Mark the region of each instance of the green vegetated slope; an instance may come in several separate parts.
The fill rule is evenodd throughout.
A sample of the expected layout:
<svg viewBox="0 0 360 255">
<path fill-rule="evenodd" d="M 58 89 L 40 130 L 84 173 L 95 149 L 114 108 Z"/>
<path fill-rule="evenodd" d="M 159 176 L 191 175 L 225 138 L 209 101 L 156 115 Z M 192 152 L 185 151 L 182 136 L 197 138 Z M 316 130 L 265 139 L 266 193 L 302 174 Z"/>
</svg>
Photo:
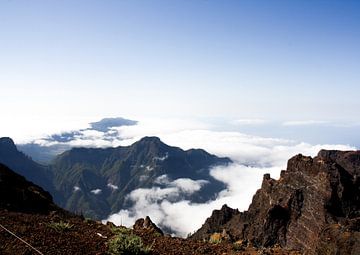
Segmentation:
<svg viewBox="0 0 360 255">
<path fill-rule="evenodd" d="M 0 138 L 0 162 L 8 166 L 18 173 L 49 191 L 58 205 L 73 212 L 81 213 L 88 217 L 100 219 L 107 217 L 110 213 L 114 213 L 131 206 L 131 201 L 126 200 L 126 196 L 132 191 L 139 188 L 166 188 L 170 182 L 179 178 L 187 178 L 195 181 L 202 180 L 203 187 L 197 192 L 184 192 L 176 199 L 188 199 L 193 202 L 204 202 L 216 196 L 216 194 L 224 188 L 224 184 L 216 180 L 210 175 L 209 171 L 212 166 L 227 164 L 232 161 L 227 158 L 219 158 L 200 149 L 193 149 L 185 151 L 179 148 L 166 145 L 158 137 L 146 137 L 130 146 L 111 148 L 74 148 L 59 155 L 47 166 L 40 165 L 18 150 L 10 138 Z M 159 181 L 161 177 L 168 182 Z"/>
<path fill-rule="evenodd" d="M 112 212 L 116 212 L 130 205 L 124 198 L 132 191 L 139 188 L 163 187 L 159 181 L 158 177 L 166 175 L 169 180 L 181 178 L 188 178 L 194 180 L 204 180 L 208 182 L 197 194 L 189 194 L 187 198 L 197 202 L 205 201 L 211 198 L 224 187 L 222 183 L 217 181 L 210 176 L 209 171 L 210 167 L 216 165 L 232 162 L 227 158 L 219 158 L 202 150 L 193 150 L 184 151 L 180 148 L 168 146 L 155 137 L 146 137 L 130 146 L 101 149 L 75 148 L 60 155 L 53 161 L 54 182 L 56 189 L 62 195 L 55 198 L 61 206 L 72 211 L 77 211 L 96 218 L 106 217 Z"/>
</svg>

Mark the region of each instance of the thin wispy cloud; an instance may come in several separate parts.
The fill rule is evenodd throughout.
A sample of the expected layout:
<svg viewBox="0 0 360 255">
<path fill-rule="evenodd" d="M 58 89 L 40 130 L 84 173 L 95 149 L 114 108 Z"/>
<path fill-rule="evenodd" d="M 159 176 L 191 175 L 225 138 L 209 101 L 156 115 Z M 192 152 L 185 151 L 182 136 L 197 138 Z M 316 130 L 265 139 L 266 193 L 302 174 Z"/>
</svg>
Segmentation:
<svg viewBox="0 0 360 255">
<path fill-rule="evenodd" d="M 319 125 L 324 125 L 331 124 L 331 122 L 330 121 L 316 120 L 297 120 L 293 121 L 286 121 L 282 123 L 282 125 L 287 126 L 302 126 Z"/>
<path fill-rule="evenodd" d="M 236 125 L 259 125 L 266 124 L 267 122 L 266 120 L 262 119 L 236 119 L 238 120 L 234 120 L 232 123 Z"/>
<path fill-rule="evenodd" d="M 96 195 L 98 195 L 102 193 L 102 190 L 100 189 L 93 189 L 95 190 L 91 190 L 90 192 Z"/>
</svg>

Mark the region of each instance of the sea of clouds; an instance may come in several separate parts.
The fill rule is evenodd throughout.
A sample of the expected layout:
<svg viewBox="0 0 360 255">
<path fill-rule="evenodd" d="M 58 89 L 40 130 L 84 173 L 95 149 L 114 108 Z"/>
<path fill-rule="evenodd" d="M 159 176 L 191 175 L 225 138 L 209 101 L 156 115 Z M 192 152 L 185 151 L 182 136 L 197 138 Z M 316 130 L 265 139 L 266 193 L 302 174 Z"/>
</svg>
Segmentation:
<svg viewBox="0 0 360 255">
<path fill-rule="evenodd" d="M 224 204 L 242 211 L 247 209 L 256 190 L 260 188 L 264 173 L 270 173 L 273 178 L 278 178 L 281 170 L 286 168 L 287 159 L 299 153 L 306 155 L 315 156 L 320 149 L 328 149 L 351 150 L 356 148 L 348 145 L 334 144 L 312 144 L 290 140 L 249 135 L 239 132 L 220 131 L 212 125 L 197 121 L 187 121 L 176 119 L 145 119 L 138 122 L 137 125 L 113 127 L 104 132 L 95 130 L 84 130 L 76 134 L 72 140 L 68 142 L 70 146 L 104 147 L 111 146 L 130 145 L 145 136 L 157 136 L 166 144 L 179 147 L 183 149 L 200 148 L 218 156 L 230 157 L 234 163 L 224 167 L 215 167 L 210 170 L 210 174 L 216 179 L 226 184 L 226 189 L 220 192 L 214 200 L 199 204 L 182 198 L 197 192 L 207 183 L 203 180 L 193 180 L 184 178 L 170 181 L 166 176 L 161 176 L 158 180 L 162 185 L 158 187 L 137 189 L 128 194 L 127 199 L 133 202 L 132 207 L 109 216 L 105 221 L 111 221 L 119 225 L 132 226 L 137 218 L 148 216 L 159 226 L 171 230 L 173 235 L 184 236 L 197 230 L 211 214 L 214 209 L 219 209 Z M 37 143 L 53 145 L 54 141 L 41 140 Z M 264 121 L 256 120 L 250 124 L 263 125 Z M 249 119 L 237 122 L 240 124 L 249 125 Z"/>
<path fill-rule="evenodd" d="M 122 138 L 120 144 L 124 145 L 133 143 L 142 137 L 151 135 L 160 137 L 162 141 L 170 145 L 181 147 L 182 149 L 201 148 L 216 155 L 230 157 L 235 163 L 225 167 L 214 167 L 210 173 L 214 178 L 226 184 L 227 188 L 218 194 L 216 199 L 201 204 L 193 203 L 187 200 L 171 201 L 172 196 L 181 196 L 181 184 L 175 188 L 173 184 L 169 183 L 169 187 L 163 188 L 141 189 L 133 191 L 128 195 L 128 199 L 134 202 L 134 206 L 128 210 L 124 210 L 109 216 L 108 220 L 118 224 L 131 226 L 136 219 L 148 215 L 159 225 L 173 230 L 174 235 L 184 236 L 198 229 L 211 214 L 214 209 L 219 209 L 224 204 L 240 210 L 246 210 L 251 202 L 253 195 L 260 186 L 264 173 L 270 173 L 273 178 L 278 178 L 281 170 L 286 168 L 287 159 L 299 153 L 315 156 L 320 149 L 337 149 L 344 150 L 355 149 L 347 145 L 320 144 L 314 145 L 306 143 L 282 139 L 260 137 L 236 132 L 213 131 L 211 126 L 196 122 L 190 122 L 182 123 L 178 120 L 158 121 L 147 120 L 135 126 L 125 126 L 116 128 Z M 194 181 L 193 185 L 194 189 L 188 189 L 188 192 L 197 192 L 201 187 L 200 183 Z"/>
</svg>

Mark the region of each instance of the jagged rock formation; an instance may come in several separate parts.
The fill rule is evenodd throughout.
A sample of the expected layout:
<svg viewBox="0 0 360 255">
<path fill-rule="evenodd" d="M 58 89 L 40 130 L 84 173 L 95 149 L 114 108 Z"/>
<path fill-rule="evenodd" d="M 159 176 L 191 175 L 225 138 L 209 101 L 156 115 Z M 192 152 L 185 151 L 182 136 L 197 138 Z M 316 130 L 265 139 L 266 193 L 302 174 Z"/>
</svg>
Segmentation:
<svg viewBox="0 0 360 255">
<path fill-rule="evenodd" d="M 152 222 L 149 216 L 146 216 L 145 219 L 143 218 L 138 219 L 133 226 L 133 229 L 136 231 L 140 231 L 144 230 L 160 234 L 161 235 L 163 235 L 163 232 L 159 227 L 158 228 L 156 224 Z"/>
<path fill-rule="evenodd" d="M 208 219 L 202 228 L 191 237 L 197 239 L 209 238 L 209 230 L 215 230 L 226 229 L 234 239 L 244 240 L 258 247 L 270 247 L 276 245 L 289 249 L 299 250 L 306 254 L 360 254 L 360 209 L 360 152 L 350 151 L 346 152 L 321 150 L 316 158 L 297 155 L 288 161 L 287 171 L 282 171 L 279 181 L 272 179 L 268 174 L 264 176 L 261 188 L 256 193 L 248 210 L 241 213 L 235 213 L 227 220 L 224 216 L 219 220 L 215 218 L 228 213 L 229 209 L 225 207 Z M 210 222 L 224 222 L 212 229 L 208 227 Z"/>
<path fill-rule="evenodd" d="M 225 224 L 231 220 L 234 216 L 240 214 L 240 212 L 236 209 L 229 208 L 225 203 L 220 210 L 215 210 L 213 211 L 211 216 L 208 218 L 200 229 L 192 235 L 192 238 L 201 240 L 202 239 L 207 239 L 211 234 L 216 233 L 221 233 L 224 229 Z"/>
</svg>

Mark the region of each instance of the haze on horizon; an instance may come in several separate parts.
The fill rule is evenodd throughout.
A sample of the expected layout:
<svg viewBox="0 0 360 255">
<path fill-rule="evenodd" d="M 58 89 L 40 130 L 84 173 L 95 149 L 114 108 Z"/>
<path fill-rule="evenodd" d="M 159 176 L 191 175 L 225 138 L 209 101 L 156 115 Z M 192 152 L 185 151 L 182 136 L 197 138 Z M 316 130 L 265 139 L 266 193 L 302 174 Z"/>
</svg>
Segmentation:
<svg viewBox="0 0 360 255">
<path fill-rule="evenodd" d="M 0 56 L 0 85 L 2 97 L 0 104 L 2 120 L 1 135 L 14 136 L 19 133 L 24 136 L 55 130 L 71 128 L 109 116 L 120 116 L 138 120 L 144 117 L 205 119 L 214 122 L 248 121 L 254 124 L 279 122 L 288 126 L 311 126 L 316 126 L 320 129 L 330 126 L 351 127 L 350 132 L 347 128 L 337 129 L 324 129 L 328 134 L 324 140 L 342 133 L 349 133 L 348 137 L 339 136 L 338 142 L 348 143 L 357 136 L 355 131 L 359 125 L 360 60 L 360 1 L 354 1 L 119 1 L 33 1 L 15 0 L 0 2 Z M 246 127 L 244 131 L 269 136 L 280 136 L 285 132 L 276 132 L 278 126 L 268 125 L 262 128 Z M 289 136 L 301 140 L 296 134 L 303 132 L 301 128 L 290 132 Z"/>
</svg>

